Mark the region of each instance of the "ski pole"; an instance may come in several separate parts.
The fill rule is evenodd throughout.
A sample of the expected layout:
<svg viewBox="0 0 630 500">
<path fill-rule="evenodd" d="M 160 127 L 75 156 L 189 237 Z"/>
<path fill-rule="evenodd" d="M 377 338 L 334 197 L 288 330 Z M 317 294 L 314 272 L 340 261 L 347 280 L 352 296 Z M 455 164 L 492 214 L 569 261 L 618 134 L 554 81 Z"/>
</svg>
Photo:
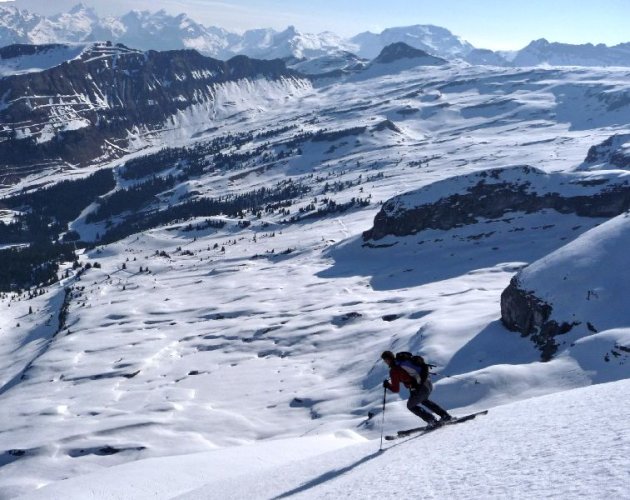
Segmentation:
<svg viewBox="0 0 630 500">
<path fill-rule="evenodd" d="M 383 402 L 382 416 L 381 433 L 380 446 L 379 451 L 382 451 L 383 439 L 384 427 L 384 423 L 386 404 L 386 397 L 387 389 L 388 388 L 384 387 Z"/>
</svg>

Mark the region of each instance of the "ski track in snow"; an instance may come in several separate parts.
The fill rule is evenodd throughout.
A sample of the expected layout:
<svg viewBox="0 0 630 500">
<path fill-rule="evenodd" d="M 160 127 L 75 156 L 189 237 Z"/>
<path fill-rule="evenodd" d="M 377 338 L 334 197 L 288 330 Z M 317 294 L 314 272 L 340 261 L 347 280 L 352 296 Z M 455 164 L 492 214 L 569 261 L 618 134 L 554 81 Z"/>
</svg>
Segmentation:
<svg viewBox="0 0 630 500">
<path fill-rule="evenodd" d="M 308 181 L 311 172 L 335 183 L 382 173 L 382 178 L 331 195 L 339 202 L 372 194 L 371 207 L 283 226 L 276 214 L 241 228 L 231 220 L 224 229 L 183 232 L 186 223 L 153 230 L 90 252 L 82 258 L 103 265 L 50 288 L 46 294 L 29 301 L 9 297 L 0 300 L 0 498 L 10 498 L 54 482 L 137 460 L 207 451 L 209 468 L 225 459 L 239 445 L 273 446 L 271 439 L 289 439 L 270 453 L 288 456 L 272 477 L 278 487 L 266 483 L 267 472 L 253 473 L 252 480 L 214 479 L 222 498 L 277 496 L 294 489 L 297 496 L 332 497 L 351 490 L 358 496 L 394 496 L 393 483 L 424 486 L 428 498 L 539 496 L 546 494 L 534 482 L 575 476 L 574 490 L 566 483 L 557 496 L 598 496 L 603 477 L 611 478 L 608 493 L 624 493 L 616 483 L 623 473 L 602 461 L 611 448 L 611 465 L 627 454 L 627 422 L 610 418 L 601 424 L 619 425 L 620 440 L 588 429 L 600 424 L 578 396 L 602 394 L 622 415 L 628 404 L 612 395 L 613 388 L 628 389 L 625 382 L 574 393 L 576 412 L 564 413 L 560 394 L 551 396 L 554 412 L 547 412 L 538 396 L 628 377 L 626 358 L 603 360 L 617 342 L 627 346 L 628 327 L 600 333 L 596 339 L 567 336 L 557 359 L 543 364 L 532 342 L 502 328 L 498 299 L 514 274 L 525 264 L 539 259 L 604 221 L 556 213 L 520 214 L 447 231 L 427 231 L 405 238 L 384 238 L 389 248 L 363 248 L 360 234 L 370 228 L 380 201 L 454 175 L 515 164 L 529 164 L 549 172 L 575 170 L 589 148 L 630 123 L 627 107 L 612 108 L 596 95 L 604 86 L 610 96 L 627 92 L 628 70 L 509 70 L 452 67 L 428 68 L 301 90 L 278 106 L 279 87 L 252 107 L 243 101 L 233 116 L 219 102 L 214 110 L 222 118 L 220 131 L 201 130 L 204 110 L 198 109 L 167 124 L 172 130 L 139 139 L 146 146 L 191 144 L 231 132 L 268 130 L 291 124 L 307 130 L 367 127 L 367 132 L 330 143 L 305 142 L 302 155 L 270 164 L 246 164 L 238 172 L 213 172 L 188 182 L 185 188 L 210 197 L 247 191 L 291 177 Z M 420 351 L 444 373 L 458 378 L 436 377 L 435 400 L 461 413 L 521 401 L 515 405 L 493 409 L 488 417 L 422 439 L 428 446 L 417 451 L 407 442 L 379 457 L 372 442 L 305 462 L 287 463 L 304 444 L 300 437 L 344 435 L 343 442 L 377 437 L 382 380 L 387 375 L 378 357 L 383 349 Z M 390 396 L 388 429 L 404 428 L 414 421 L 401 402 Z M 64 286 L 74 287 L 65 330 L 53 337 Z M 405 460 L 410 452 L 419 470 L 434 470 L 434 476 L 414 476 Z M 83 214 L 72 226 L 84 235 L 92 235 L 103 228 L 84 225 Z M 331 464 L 348 474 L 331 473 L 311 488 L 298 488 L 331 470 Z M 49 175 L 47 182 L 87 174 L 84 170 Z M 484 445 L 486 469 L 475 463 L 475 446 Z M 222 98 L 230 103 L 243 89 L 227 87 Z M 316 192 L 291 207 L 292 215 L 321 193 Z M 322 437 L 321 451 L 341 446 L 335 439 Z M 374 127 L 388 118 L 401 132 Z M 588 455 L 584 464 L 571 468 L 571 456 Z M 382 470 L 391 455 L 394 459 L 386 481 Z M 42 178 L 27 180 L 5 192 L 15 191 Z M 94 498 L 108 498 L 106 488 L 94 491 Z M 289 130 L 270 141 L 282 141 L 295 132 Z M 172 459 L 183 470 L 190 459 Z M 578 448 L 580 434 L 592 446 Z M 489 460 L 502 458 L 497 470 Z M 205 498 L 207 488 L 191 497 Z M 378 415 L 366 422 L 368 411 Z"/>
</svg>

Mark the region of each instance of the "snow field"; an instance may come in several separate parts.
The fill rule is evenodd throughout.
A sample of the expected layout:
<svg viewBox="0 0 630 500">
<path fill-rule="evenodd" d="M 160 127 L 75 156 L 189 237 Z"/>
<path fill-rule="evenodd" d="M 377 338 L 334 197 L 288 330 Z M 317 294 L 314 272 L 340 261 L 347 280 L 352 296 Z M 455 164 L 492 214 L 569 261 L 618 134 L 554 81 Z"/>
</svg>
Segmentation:
<svg viewBox="0 0 630 500">
<path fill-rule="evenodd" d="M 618 397 L 630 390 L 630 381 L 625 380 L 558 393 L 494 408 L 486 415 L 469 422 L 440 429 L 430 434 L 387 443 L 383 452 L 378 451 L 378 439 L 363 443 L 352 433 L 269 441 L 254 445 L 192 455 L 143 460 L 57 483 L 20 498 L 27 499 L 71 499 L 174 498 L 190 500 L 256 498 L 327 498 L 352 497 L 375 498 L 523 498 L 626 498 L 628 477 L 627 458 L 630 448 L 630 432 L 626 423 L 630 413 L 628 399 Z"/>
</svg>

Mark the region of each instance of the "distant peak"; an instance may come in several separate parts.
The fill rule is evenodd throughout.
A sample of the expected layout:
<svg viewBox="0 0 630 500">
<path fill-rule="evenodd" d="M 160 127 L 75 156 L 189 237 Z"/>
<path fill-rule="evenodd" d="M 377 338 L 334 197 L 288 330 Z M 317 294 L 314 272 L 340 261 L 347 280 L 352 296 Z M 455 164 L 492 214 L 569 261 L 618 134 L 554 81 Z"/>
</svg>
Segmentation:
<svg viewBox="0 0 630 500">
<path fill-rule="evenodd" d="M 95 9 L 86 6 L 86 5 L 82 3 L 79 3 L 70 9 L 69 14 L 77 14 L 85 12 L 88 13 L 95 13 Z"/>
<path fill-rule="evenodd" d="M 294 35 L 298 34 L 298 31 L 294 25 L 289 25 L 283 33 L 289 35 Z"/>
<path fill-rule="evenodd" d="M 532 41 L 530 45 L 541 46 L 551 45 L 550 44 L 550 42 L 545 38 L 542 38 Z"/>
<path fill-rule="evenodd" d="M 375 60 L 375 62 L 382 63 L 390 63 L 402 59 L 407 59 L 425 57 L 429 57 L 429 55 L 424 51 L 414 48 L 403 42 L 398 42 L 389 45 L 382 49 L 381 53 L 379 55 Z"/>
</svg>

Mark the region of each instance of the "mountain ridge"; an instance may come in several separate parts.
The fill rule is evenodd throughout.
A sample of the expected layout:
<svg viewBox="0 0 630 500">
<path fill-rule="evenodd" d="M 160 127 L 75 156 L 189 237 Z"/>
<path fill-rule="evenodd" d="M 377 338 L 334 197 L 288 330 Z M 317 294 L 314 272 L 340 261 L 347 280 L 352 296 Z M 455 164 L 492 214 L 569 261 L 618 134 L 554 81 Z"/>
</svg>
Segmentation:
<svg viewBox="0 0 630 500">
<path fill-rule="evenodd" d="M 67 12 L 47 17 L 0 3 L 0 46 L 14 44 L 84 43 L 107 40 L 144 50 L 166 50 L 193 48 L 206 55 L 224 60 L 240 54 L 259 59 L 283 58 L 298 63 L 317 58 L 340 57 L 345 53 L 354 53 L 358 58 L 371 59 L 377 57 L 381 50 L 392 43 L 402 42 L 431 55 L 449 60 L 460 59 L 474 65 L 505 66 L 630 66 L 630 43 L 621 43 L 610 47 L 603 44 L 573 44 L 550 42 L 545 39 L 535 40 L 512 55 L 477 47 L 442 27 L 422 24 L 388 28 L 379 33 L 366 31 L 347 38 L 328 31 L 317 33 L 304 33 L 292 26 L 280 31 L 269 28 L 250 29 L 241 34 L 214 26 L 203 26 L 186 14 L 170 15 L 164 9 L 155 12 L 134 10 L 117 17 L 99 17 L 96 10 L 79 3 Z"/>
</svg>

